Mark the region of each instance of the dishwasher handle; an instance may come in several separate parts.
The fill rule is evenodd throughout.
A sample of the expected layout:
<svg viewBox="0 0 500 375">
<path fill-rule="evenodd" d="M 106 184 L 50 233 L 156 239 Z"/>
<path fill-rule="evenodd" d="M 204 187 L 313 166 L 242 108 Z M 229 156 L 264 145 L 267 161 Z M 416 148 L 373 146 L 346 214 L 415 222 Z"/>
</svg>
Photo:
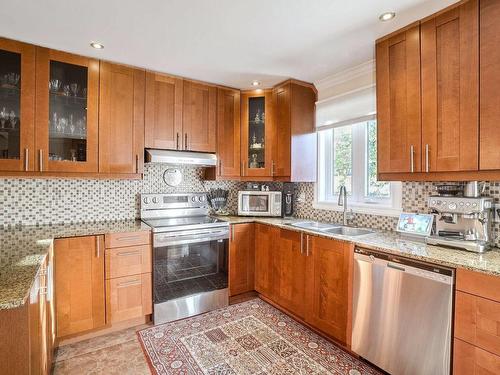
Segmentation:
<svg viewBox="0 0 500 375">
<path fill-rule="evenodd" d="M 428 263 L 416 261 L 407 258 L 395 256 L 366 249 L 356 248 L 355 250 L 354 259 L 358 261 L 362 261 L 371 263 L 375 266 L 386 268 L 389 268 L 397 272 L 403 272 L 417 276 L 452 285 L 454 284 L 454 270 L 444 267 L 435 265 Z"/>
</svg>

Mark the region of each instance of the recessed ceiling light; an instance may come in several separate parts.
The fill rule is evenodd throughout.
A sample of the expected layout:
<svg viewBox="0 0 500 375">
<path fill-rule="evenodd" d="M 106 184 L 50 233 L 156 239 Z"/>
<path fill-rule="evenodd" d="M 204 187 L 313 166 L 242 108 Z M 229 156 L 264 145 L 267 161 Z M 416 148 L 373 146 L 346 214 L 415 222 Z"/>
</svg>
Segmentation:
<svg viewBox="0 0 500 375">
<path fill-rule="evenodd" d="M 394 12 L 384 12 L 386 13 L 382 13 L 379 17 L 379 20 L 383 22 L 386 22 L 392 20 L 394 17 L 395 19 L 396 13 Z"/>
<path fill-rule="evenodd" d="M 104 45 L 98 42 L 92 42 L 91 41 L 90 46 L 96 49 L 103 49 L 104 47 Z"/>
<path fill-rule="evenodd" d="M 261 84 L 262 83 L 256 80 L 255 80 L 252 82 L 252 86 L 260 86 Z"/>
</svg>

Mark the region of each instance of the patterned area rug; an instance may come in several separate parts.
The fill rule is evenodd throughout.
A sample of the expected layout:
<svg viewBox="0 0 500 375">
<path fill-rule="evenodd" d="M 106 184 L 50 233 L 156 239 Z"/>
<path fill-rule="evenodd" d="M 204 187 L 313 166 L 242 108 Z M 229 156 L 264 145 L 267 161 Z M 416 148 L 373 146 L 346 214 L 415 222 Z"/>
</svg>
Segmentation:
<svg viewBox="0 0 500 375">
<path fill-rule="evenodd" d="M 194 317 L 145 329 L 137 333 L 152 370 L 157 374 L 325 374 L 340 374 L 355 375 L 380 373 L 353 357 L 260 299 L 249 301 Z"/>
</svg>

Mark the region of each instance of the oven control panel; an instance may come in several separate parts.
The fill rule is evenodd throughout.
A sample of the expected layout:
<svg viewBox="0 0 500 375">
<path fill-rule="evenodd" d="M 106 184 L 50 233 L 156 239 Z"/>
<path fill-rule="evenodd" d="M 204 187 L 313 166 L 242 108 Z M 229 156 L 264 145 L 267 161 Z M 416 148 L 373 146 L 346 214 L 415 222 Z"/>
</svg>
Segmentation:
<svg viewBox="0 0 500 375">
<path fill-rule="evenodd" d="M 208 203 L 206 193 L 180 193 L 176 194 L 140 194 L 140 202 L 141 210 L 155 210 L 162 209 L 185 208 L 208 208 Z"/>
</svg>

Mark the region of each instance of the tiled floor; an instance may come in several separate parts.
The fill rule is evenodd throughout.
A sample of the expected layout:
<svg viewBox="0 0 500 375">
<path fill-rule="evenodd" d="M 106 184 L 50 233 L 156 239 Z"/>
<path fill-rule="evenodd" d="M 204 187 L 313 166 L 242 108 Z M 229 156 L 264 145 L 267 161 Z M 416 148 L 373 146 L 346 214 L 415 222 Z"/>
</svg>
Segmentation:
<svg viewBox="0 0 500 375">
<path fill-rule="evenodd" d="M 113 333 L 72 344 L 63 346 L 59 348 L 56 356 L 56 362 L 54 366 L 54 374 L 58 375 L 67 374 L 93 374 L 91 375 L 103 374 L 138 375 L 151 373 L 136 335 L 136 328 L 131 328 Z M 141 330 L 144 326 L 136 327 Z"/>
</svg>

